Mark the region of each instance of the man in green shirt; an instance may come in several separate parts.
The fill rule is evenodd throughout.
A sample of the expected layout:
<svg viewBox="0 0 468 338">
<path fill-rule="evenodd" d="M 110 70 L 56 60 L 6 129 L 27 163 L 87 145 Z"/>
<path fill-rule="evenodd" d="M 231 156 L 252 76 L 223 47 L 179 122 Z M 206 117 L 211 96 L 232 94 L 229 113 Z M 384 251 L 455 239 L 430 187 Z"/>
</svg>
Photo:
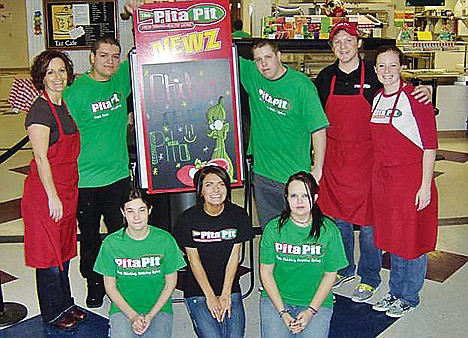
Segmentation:
<svg viewBox="0 0 468 338">
<path fill-rule="evenodd" d="M 321 177 L 326 144 L 325 130 L 328 126 L 328 122 L 321 105 L 316 88 L 307 76 L 281 63 L 281 55 L 276 44 L 270 40 L 260 40 L 255 43 L 252 49 L 254 61 L 240 58 L 240 79 L 249 96 L 251 123 L 250 140 L 248 152 L 253 155 L 253 180 L 256 203 L 260 224 L 263 228 L 268 221 L 277 216 L 282 212 L 284 205 L 284 185 L 292 174 L 302 171 L 311 172 L 318 183 Z M 313 143 L 314 155 L 314 167 L 311 171 L 311 143 Z"/>
<path fill-rule="evenodd" d="M 242 20 L 238 19 L 233 22 L 233 27 L 232 38 L 235 39 L 249 38 L 251 37 L 250 34 L 242 30 L 243 28 L 243 24 Z"/>
<path fill-rule="evenodd" d="M 113 37 L 104 36 L 97 40 L 91 52 L 91 70 L 78 77 L 64 93 L 65 102 L 79 129 L 81 140 L 81 148 L 78 164 L 79 173 L 78 222 L 81 235 L 80 258 L 80 270 L 88 285 L 87 306 L 93 308 L 102 306 L 104 291 L 102 276 L 93 271 L 94 264 L 101 245 L 100 230 L 100 220 L 103 215 L 109 233 L 116 231 L 123 225 L 123 217 L 120 211 L 121 202 L 127 197 L 129 190 L 129 160 L 126 135 L 127 117 L 127 105 L 126 100 L 130 93 L 130 78 L 128 60 L 120 64 L 121 46 Z"/>
</svg>

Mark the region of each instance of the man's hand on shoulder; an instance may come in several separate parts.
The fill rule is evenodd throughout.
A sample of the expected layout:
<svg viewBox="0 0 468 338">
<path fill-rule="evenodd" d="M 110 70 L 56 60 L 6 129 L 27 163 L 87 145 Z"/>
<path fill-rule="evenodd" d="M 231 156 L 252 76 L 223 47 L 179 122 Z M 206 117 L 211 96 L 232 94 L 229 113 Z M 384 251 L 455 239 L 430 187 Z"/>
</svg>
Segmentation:
<svg viewBox="0 0 468 338">
<path fill-rule="evenodd" d="M 418 102 L 426 104 L 426 105 L 432 103 L 432 94 L 433 90 L 432 86 L 422 85 L 418 85 L 420 86 L 415 87 L 411 94 Z"/>
</svg>

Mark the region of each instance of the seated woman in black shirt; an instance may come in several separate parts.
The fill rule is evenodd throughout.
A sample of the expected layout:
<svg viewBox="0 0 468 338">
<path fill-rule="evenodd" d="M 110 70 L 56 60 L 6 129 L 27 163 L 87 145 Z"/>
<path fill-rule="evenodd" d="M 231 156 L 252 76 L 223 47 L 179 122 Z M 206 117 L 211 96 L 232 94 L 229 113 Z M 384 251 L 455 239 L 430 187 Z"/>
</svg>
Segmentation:
<svg viewBox="0 0 468 338">
<path fill-rule="evenodd" d="M 236 273 L 238 266 L 241 243 L 251 239 L 253 235 L 251 223 L 244 209 L 231 203 L 230 179 L 226 171 L 220 167 L 208 166 L 197 172 L 194 179 L 197 195 L 197 204 L 183 213 L 179 218 L 175 230 L 175 236 L 179 244 L 184 250 L 188 258 L 189 266 L 186 274 L 184 295 L 187 307 L 191 317 L 195 331 L 198 337 L 243 337 L 245 328 L 245 315 L 240 290 L 239 277 Z"/>
</svg>

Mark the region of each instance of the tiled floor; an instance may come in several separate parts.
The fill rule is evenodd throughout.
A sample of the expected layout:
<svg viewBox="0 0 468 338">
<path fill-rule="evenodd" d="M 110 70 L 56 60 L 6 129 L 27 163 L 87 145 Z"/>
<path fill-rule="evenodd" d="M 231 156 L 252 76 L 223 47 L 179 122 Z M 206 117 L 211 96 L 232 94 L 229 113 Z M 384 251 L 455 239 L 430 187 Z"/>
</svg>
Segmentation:
<svg viewBox="0 0 468 338">
<path fill-rule="evenodd" d="M 0 165 L 0 269 L 17 279 L 2 284 L 5 301 L 12 301 L 24 304 L 28 310 L 27 320 L 39 314 L 34 279 L 34 270 L 24 266 L 22 237 L 23 225 L 17 210 L 25 176 L 22 167 L 27 166 L 31 157 L 30 144 Z M 448 277 L 442 281 L 426 280 L 421 296 L 423 300 L 417 310 L 394 322 L 384 323 L 385 330 L 377 337 L 413 337 L 466 337 L 466 314 L 468 310 L 468 269 L 466 263 L 457 270 L 448 273 Z M 440 220 L 438 250 L 459 255 L 465 261 L 468 254 L 468 137 L 440 139 L 440 148 L 445 151 L 445 160 L 437 162 L 436 169 L 440 174 L 437 178 L 440 204 Z M 365 320 L 376 324 L 382 324 L 385 318 L 377 319 L 369 317 L 368 305 L 359 305 L 349 302 L 348 298 L 357 282 L 344 285 L 336 293 L 343 296 L 338 298 L 336 314 L 344 317 L 332 323 L 338 331 L 332 329 L 333 337 L 371 337 L 359 328 Z M 0 156 L 17 142 L 24 137 L 24 114 L 12 114 L 5 103 L 4 98 L 0 96 Z M 255 264 L 255 282 L 252 294 L 245 299 L 247 318 L 246 337 L 250 338 L 259 337 L 258 292 L 258 279 L 256 262 Z M 174 304 L 175 317 L 173 337 L 193 337 L 194 333 L 186 310 L 183 304 Z M 75 258 L 70 266 L 73 292 L 77 304 L 84 307 L 84 282 L 78 271 L 78 262 Z M 443 255 L 434 253 L 434 261 L 431 266 L 437 273 L 448 264 L 447 260 L 439 260 Z M 374 302 L 387 291 L 388 270 L 383 269 L 384 284 L 370 303 Z M 21 331 L 21 336 L 38 338 L 37 334 L 28 331 L 28 326 L 32 331 L 34 321 L 29 321 Z M 104 306 L 93 312 L 106 317 L 109 304 L 106 299 Z M 0 332 L 0 337 L 10 337 L 18 335 L 7 329 Z M 242 191 L 237 190 L 234 200 L 241 204 Z M 98 336 L 75 332 L 66 335 L 87 337 Z M 248 277 L 242 277 L 243 289 L 250 287 Z M 257 259 L 258 237 L 254 245 L 255 263 Z M 181 297 L 180 291 L 176 291 L 175 297 Z M 452 259 L 454 255 L 445 255 Z"/>
</svg>

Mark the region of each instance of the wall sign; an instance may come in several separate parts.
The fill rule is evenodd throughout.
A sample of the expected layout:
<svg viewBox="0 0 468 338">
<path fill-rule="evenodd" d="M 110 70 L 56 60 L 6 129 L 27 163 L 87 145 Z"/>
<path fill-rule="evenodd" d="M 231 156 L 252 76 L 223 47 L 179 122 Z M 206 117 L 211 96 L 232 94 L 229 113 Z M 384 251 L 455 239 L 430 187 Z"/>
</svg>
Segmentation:
<svg viewBox="0 0 468 338">
<path fill-rule="evenodd" d="M 43 5 L 45 13 L 46 33 L 46 49 L 90 49 L 96 40 L 100 37 L 106 35 L 110 35 L 117 38 L 117 0 L 105 0 L 101 1 L 93 0 L 78 0 L 74 1 L 48 0 L 43 0 Z"/>
<path fill-rule="evenodd" d="M 151 193 L 162 192 L 194 191 L 192 180 L 196 171 L 207 165 L 217 165 L 227 169 L 233 186 L 241 186 L 243 178 L 241 151 L 239 96 L 239 85 L 237 81 L 237 65 L 234 61 L 234 50 L 232 46 L 228 0 L 212 0 L 201 3 L 190 1 L 143 4 L 134 12 L 134 20 L 136 52 L 131 55 L 137 138 L 141 185 Z"/>
</svg>

